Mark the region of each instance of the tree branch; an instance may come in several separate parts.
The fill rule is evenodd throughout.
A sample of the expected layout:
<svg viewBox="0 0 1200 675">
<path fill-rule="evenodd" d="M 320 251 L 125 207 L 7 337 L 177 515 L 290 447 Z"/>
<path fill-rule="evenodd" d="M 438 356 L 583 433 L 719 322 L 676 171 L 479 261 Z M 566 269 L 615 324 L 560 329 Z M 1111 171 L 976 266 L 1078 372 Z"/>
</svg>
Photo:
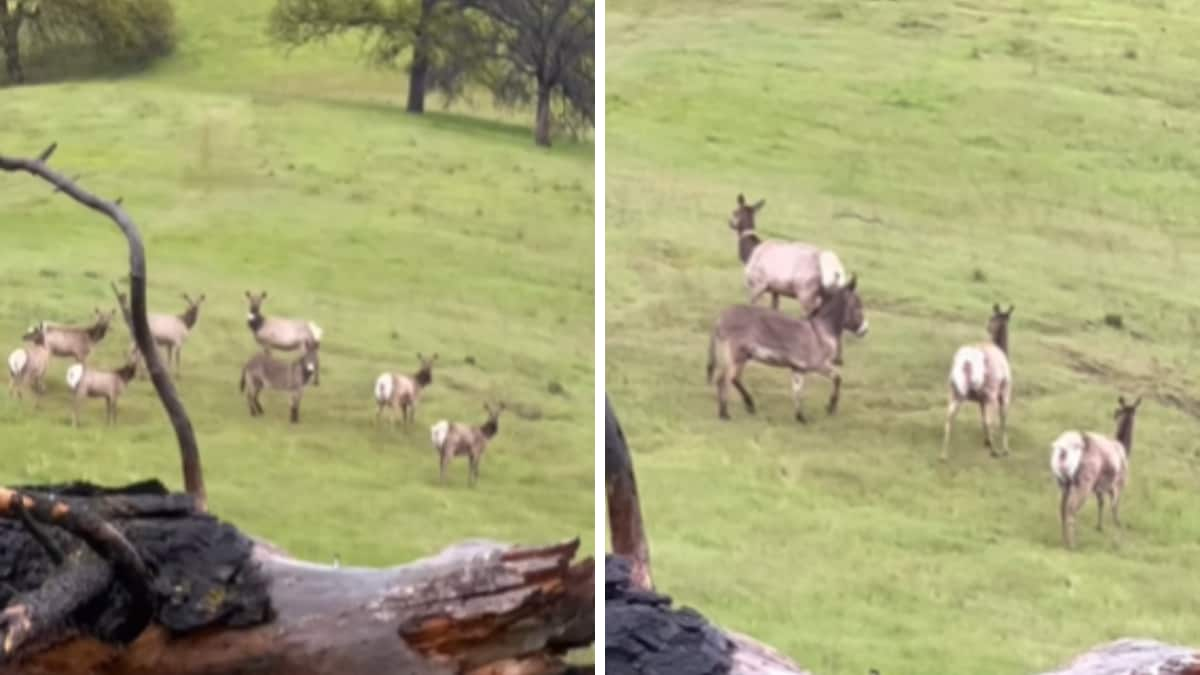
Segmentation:
<svg viewBox="0 0 1200 675">
<path fill-rule="evenodd" d="M 154 347 L 148 324 L 146 302 L 146 270 L 144 246 L 137 228 L 120 206 L 120 199 L 115 203 L 103 200 L 80 187 L 73 181 L 49 167 L 46 162 L 58 147 L 54 142 L 35 159 L 12 158 L 0 154 L 0 170 L 11 172 L 25 172 L 45 180 L 81 204 L 108 217 L 116 224 L 127 240 L 130 260 L 130 283 L 132 299 L 132 324 L 135 341 L 145 360 L 155 389 L 175 432 L 181 453 L 183 477 L 186 491 L 196 499 L 199 508 L 206 509 L 206 494 L 198 447 L 191 422 Z"/>
</svg>

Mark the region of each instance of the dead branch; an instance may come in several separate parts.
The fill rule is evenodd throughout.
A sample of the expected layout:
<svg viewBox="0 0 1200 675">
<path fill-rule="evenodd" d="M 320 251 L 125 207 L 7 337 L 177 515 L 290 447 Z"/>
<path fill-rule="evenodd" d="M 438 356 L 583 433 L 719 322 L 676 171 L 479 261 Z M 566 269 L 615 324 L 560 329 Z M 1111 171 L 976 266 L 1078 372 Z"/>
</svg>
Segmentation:
<svg viewBox="0 0 1200 675">
<path fill-rule="evenodd" d="M 653 589 L 649 551 L 631 458 L 625 438 L 610 401 L 606 395 L 605 408 L 606 492 L 613 549 L 615 553 L 629 558 L 633 565 L 632 578 L 636 585 L 645 590 Z"/>
<path fill-rule="evenodd" d="M 137 227 L 120 206 L 121 198 L 112 203 L 102 199 L 83 189 L 72 180 L 52 169 L 46 163 L 57 148 L 57 143 L 53 143 L 34 159 L 14 158 L 0 154 L 0 170 L 11 172 L 26 172 L 44 180 L 79 203 L 106 216 L 116 224 L 127 240 L 130 259 L 130 284 L 132 299 L 132 324 L 135 341 L 144 356 L 151 379 L 173 427 L 180 447 L 185 490 L 195 498 L 201 510 L 206 507 L 206 493 L 197 442 L 190 420 L 153 345 L 147 318 L 146 299 L 146 271 L 144 247 Z"/>
</svg>

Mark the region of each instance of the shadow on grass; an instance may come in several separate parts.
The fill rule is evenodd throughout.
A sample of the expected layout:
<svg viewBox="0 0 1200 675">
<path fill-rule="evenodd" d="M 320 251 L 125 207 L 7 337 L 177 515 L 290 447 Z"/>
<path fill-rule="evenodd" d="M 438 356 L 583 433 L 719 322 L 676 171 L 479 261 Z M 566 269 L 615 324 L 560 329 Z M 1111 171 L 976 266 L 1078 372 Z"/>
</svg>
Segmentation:
<svg viewBox="0 0 1200 675">
<path fill-rule="evenodd" d="M 402 116 L 416 124 L 424 124 L 434 129 L 450 131 L 468 136 L 497 139 L 534 146 L 532 126 L 527 126 L 519 123 L 477 116 L 464 112 L 443 110 L 439 111 L 427 111 L 419 115 L 409 114 L 401 106 L 385 101 L 355 100 L 318 95 L 302 95 L 259 94 L 261 98 L 281 100 L 297 100 L 315 103 L 345 110 L 398 116 Z M 555 138 L 551 151 L 582 157 L 592 157 L 593 146 L 591 139 L 574 139 L 567 137 Z"/>
</svg>

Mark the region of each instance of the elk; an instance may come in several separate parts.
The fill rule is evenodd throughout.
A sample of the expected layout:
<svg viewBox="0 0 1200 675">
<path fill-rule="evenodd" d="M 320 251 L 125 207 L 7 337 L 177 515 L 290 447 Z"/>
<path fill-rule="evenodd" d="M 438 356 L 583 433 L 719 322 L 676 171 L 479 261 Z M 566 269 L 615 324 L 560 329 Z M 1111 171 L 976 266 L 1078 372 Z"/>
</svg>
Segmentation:
<svg viewBox="0 0 1200 675">
<path fill-rule="evenodd" d="M 1075 515 L 1091 492 L 1096 495 L 1098 508 L 1097 531 L 1103 531 L 1104 497 L 1108 495 L 1115 525 L 1120 529 L 1119 500 L 1128 477 L 1129 460 L 1132 450 L 1134 417 L 1142 401 L 1141 397 L 1129 405 L 1121 395 L 1113 417 L 1117 423 L 1115 440 L 1093 432 L 1068 431 L 1061 434 L 1052 444 L 1050 460 L 1051 471 L 1061 490 L 1060 518 L 1064 545 L 1069 549 L 1074 549 L 1074 523 Z"/>
<path fill-rule="evenodd" d="M 1008 454 L 1007 419 L 1012 396 L 1012 375 L 1008 354 L 1008 326 L 1015 306 L 1003 312 L 998 304 L 993 305 L 993 314 L 986 326 L 992 342 L 963 345 L 955 353 L 949 375 L 949 396 L 941 458 L 947 460 L 954 419 L 965 400 L 976 402 L 980 407 L 985 447 L 989 449 L 993 457 L 1000 456 L 994 445 L 992 431 L 992 414 L 998 413 L 1003 454 Z"/>
<path fill-rule="evenodd" d="M 28 384 L 34 394 L 36 403 L 45 390 L 44 378 L 50 358 L 50 350 L 45 346 L 44 333 L 44 322 L 31 326 L 22 337 L 24 345 L 10 353 L 8 360 L 10 376 L 9 396 L 22 397 L 21 389 Z"/>
<path fill-rule="evenodd" d="M 383 373 L 377 379 L 375 385 L 375 398 L 378 407 L 376 418 L 377 426 L 385 408 L 390 408 L 389 421 L 394 426 L 396 413 L 399 412 L 406 424 L 415 420 L 415 411 L 418 400 L 425 389 L 433 383 L 432 367 L 438 356 L 436 352 L 428 359 L 418 352 L 419 369 L 411 376 L 398 373 Z"/>
<path fill-rule="evenodd" d="M 834 252 L 805 243 L 763 240 L 756 233 L 755 215 L 765 206 L 765 198 L 752 205 L 747 203 L 743 194 L 738 194 L 737 205 L 730 218 L 729 227 L 736 232 L 738 239 L 738 255 L 744 267 L 745 283 L 749 293 L 749 304 L 753 305 L 765 294 L 770 294 L 772 309 L 778 309 L 780 296 L 795 298 L 807 313 L 815 310 L 825 291 L 844 285 L 849 278 L 839 258 Z M 842 365 L 842 346 L 840 340 L 835 365 Z"/>
<path fill-rule="evenodd" d="M 106 335 L 115 310 L 111 310 L 106 313 L 97 308 L 94 310 L 96 319 L 90 326 L 73 326 L 42 323 L 45 345 L 54 357 L 72 357 L 79 363 L 85 363 L 92 350 Z"/>
<path fill-rule="evenodd" d="M 267 317 L 262 314 L 262 304 L 268 296 L 266 290 L 256 295 L 246 290 L 245 295 L 249 303 L 247 324 L 257 341 L 268 354 L 272 348 L 284 351 L 292 351 L 302 347 L 306 349 L 308 344 L 314 345 L 314 349 L 319 348 L 322 337 L 322 330 L 315 322 L 305 320 L 274 317 Z M 319 385 L 319 373 L 314 383 Z"/>
<path fill-rule="evenodd" d="M 866 335 L 869 327 L 857 289 L 857 278 L 852 276 L 844 286 L 822 290 L 823 297 L 820 305 L 805 318 L 794 318 L 767 308 L 750 305 L 733 305 L 721 313 L 710 336 L 707 376 L 709 382 L 716 385 L 719 419 L 729 420 L 727 401 L 730 384 L 738 390 L 749 413 L 755 413 L 755 403 L 741 380 L 741 374 L 750 361 L 791 370 L 795 419 L 803 424 L 807 421 L 802 410 L 802 393 L 805 374 L 816 372 L 832 380 L 833 390 L 827 406 L 828 414 L 834 414 L 838 404 L 842 379 L 836 363 L 837 347 L 843 332 L 850 331 L 861 337 Z"/>
<path fill-rule="evenodd" d="M 478 426 L 471 426 L 461 423 L 441 420 L 431 426 L 431 437 L 433 445 L 440 458 L 440 481 L 444 484 L 449 463 L 452 458 L 465 455 L 469 457 L 469 485 L 474 486 L 478 479 L 481 458 L 488 445 L 499 430 L 498 419 L 507 406 L 503 401 L 494 408 L 484 403 L 484 408 L 488 415 L 487 421 Z"/>
<path fill-rule="evenodd" d="M 304 388 L 311 380 L 315 386 L 319 384 L 317 375 L 319 370 L 318 348 L 314 342 L 308 341 L 303 344 L 303 352 L 300 357 L 291 362 L 277 361 L 267 352 L 260 352 L 252 356 L 243 367 L 239 383 L 239 390 L 245 393 L 251 416 L 261 416 L 265 411 L 259 400 L 260 393 L 265 388 L 288 392 L 290 402 L 290 422 L 299 423 L 299 408 Z"/>
<path fill-rule="evenodd" d="M 104 398 L 106 403 L 106 422 L 111 425 L 116 422 L 118 400 L 137 371 L 137 360 L 130 360 L 123 366 L 114 371 L 106 371 L 88 368 L 82 363 L 73 364 L 66 372 L 66 383 L 74 393 L 72 412 L 73 426 L 79 426 L 79 410 L 86 398 Z"/>
<path fill-rule="evenodd" d="M 184 343 L 197 323 L 200 305 L 205 301 L 205 295 L 201 294 L 194 302 L 186 292 L 180 295 L 188 305 L 180 314 L 165 314 L 153 313 L 148 315 L 148 322 L 154 345 L 166 349 L 167 368 L 174 364 L 176 377 L 179 377 L 181 366 L 181 351 Z M 130 356 L 135 357 L 139 354 L 135 343 L 130 350 Z"/>
</svg>

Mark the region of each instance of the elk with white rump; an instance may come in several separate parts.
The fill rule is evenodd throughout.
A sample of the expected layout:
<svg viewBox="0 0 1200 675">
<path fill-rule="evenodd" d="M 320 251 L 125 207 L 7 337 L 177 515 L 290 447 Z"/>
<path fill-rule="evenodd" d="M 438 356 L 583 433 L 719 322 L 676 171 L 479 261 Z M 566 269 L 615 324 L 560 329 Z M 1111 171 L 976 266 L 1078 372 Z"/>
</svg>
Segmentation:
<svg viewBox="0 0 1200 675">
<path fill-rule="evenodd" d="M 753 205 L 747 204 L 743 194 L 738 194 L 736 207 L 731 216 L 728 226 L 738 234 L 738 255 L 744 267 L 745 283 L 749 293 L 749 303 L 753 305 L 765 294 L 771 294 L 771 308 L 778 309 L 780 296 L 795 298 L 807 314 L 817 308 L 825 291 L 842 286 L 848 281 L 848 276 L 839 258 L 834 252 L 804 243 L 760 239 L 756 231 L 755 215 L 765 206 L 765 200 L 760 200 Z M 839 340 L 836 364 L 841 365 L 841 345 Z"/>
<path fill-rule="evenodd" d="M 398 373 L 383 373 L 377 379 L 375 385 L 375 399 L 378 405 L 376 420 L 377 425 L 385 408 L 390 408 L 389 420 L 394 427 L 396 414 L 400 412 L 406 424 L 415 420 L 415 411 L 418 400 L 425 389 L 433 383 L 432 367 L 438 357 L 436 353 L 428 359 L 418 352 L 419 368 L 412 376 Z"/>
<path fill-rule="evenodd" d="M 127 364 L 114 371 L 106 371 L 90 368 L 81 363 L 74 364 L 66 371 L 66 383 L 74 393 L 72 412 L 73 426 L 79 426 L 79 409 L 86 398 L 104 398 L 106 403 L 106 420 L 109 425 L 116 423 L 118 400 L 136 373 L 137 365 L 136 360 L 130 360 Z"/>
<path fill-rule="evenodd" d="M 291 351 L 302 348 L 308 350 L 311 344 L 314 351 L 319 348 L 322 337 L 322 330 L 316 323 L 306 320 L 263 316 L 261 307 L 267 296 L 266 290 L 256 295 L 246 290 L 245 295 L 249 303 L 247 323 L 256 340 L 268 354 L 273 349 L 284 351 Z M 319 374 L 313 383 L 319 385 Z"/>
<path fill-rule="evenodd" d="M 194 302 L 186 292 L 181 295 L 188 307 L 179 314 L 168 314 L 152 313 L 147 317 L 151 335 L 155 345 L 166 350 L 166 367 L 174 365 L 176 378 L 180 375 L 182 347 L 197 323 L 200 305 L 205 301 L 205 295 L 201 294 Z M 139 356 L 135 343 L 130 350 L 131 356 Z"/>
<path fill-rule="evenodd" d="M 466 424 L 441 420 L 431 427 L 431 440 L 440 460 L 440 481 L 445 484 L 447 468 L 451 459 L 457 456 L 468 456 L 470 465 L 469 472 L 469 485 L 474 486 L 478 479 L 480 461 L 487 446 L 498 432 L 498 420 L 506 405 L 502 401 L 495 409 L 485 403 L 484 407 L 488 414 L 488 419 L 480 426 L 471 426 Z"/>
<path fill-rule="evenodd" d="M 259 416 L 265 412 L 259 400 L 260 393 L 265 388 L 288 392 L 290 402 L 290 419 L 293 424 L 299 422 L 299 409 L 304 387 L 311 381 L 318 386 L 319 363 L 317 346 L 311 340 L 303 344 L 304 351 L 299 358 L 291 362 L 278 361 L 268 353 L 260 352 L 251 357 L 243 367 L 239 384 L 239 390 L 245 393 L 251 416 Z"/>
<path fill-rule="evenodd" d="M 719 419 L 729 419 L 727 404 L 730 384 L 740 393 L 748 412 L 755 413 L 755 404 L 741 380 L 741 374 L 750 361 L 791 370 L 795 417 L 798 422 L 807 422 L 800 406 L 805 374 L 815 372 L 833 380 L 833 390 L 827 406 L 828 414 L 834 414 L 838 404 L 842 379 L 835 362 L 837 346 L 844 331 L 850 331 L 861 337 L 867 334 L 868 326 L 861 299 L 856 291 L 857 279 L 853 275 L 845 286 L 822 290 L 823 298 L 818 308 L 805 319 L 794 318 L 764 307 L 741 305 L 729 307 L 720 315 L 711 334 L 707 370 L 708 381 L 716 385 Z"/>
<path fill-rule="evenodd" d="M 92 350 L 106 335 L 111 320 L 115 314 L 115 309 L 106 313 L 97 308 L 95 310 L 96 321 L 89 326 L 74 326 L 43 323 L 44 344 L 54 357 L 72 357 L 79 363 L 85 363 Z"/>
<path fill-rule="evenodd" d="M 949 377 L 949 398 L 941 458 L 947 460 L 953 422 L 964 401 L 974 401 L 980 405 L 985 445 L 994 457 L 999 456 L 993 441 L 991 420 L 993 413 L 998 413 L 1003 453 L 1008 454 L 1007 419 L 1012 396 L 1012 375 L 1008 354 L 1008 327 L 1014 306 L 1003 312 L 996 303 L 987 327 L 992 342 L 961 346 L 955 353 Z"/>
<path fill-rule="evenodd" d="M 1115 440 L 1093 432 L 1068 431 L 1061 434 L 1053 443 L 1050 461 L 1052 473 L 1061 489 L 1060 517 L 1064 544 L 1068 549 L 1074 548 L 1074 523 L 1075 515 L 1086 499 L 1089 492 L 1096 494 L 1098 509 L 1097 530 L 1102 531 L 1105 494 L 1109 496 L 1114 524 L 1119 528 L 1119 501 L 1128 477 L 1129 459 L 1132 449 L 1134 418 L 1142 397 L 1129 405 L 1121 395 L 1114 415 L 1117 425 Z"/>
<path fill-rule="evenodd" d="M 24 386 L 29 386 L 35 395 L 35 405 L 45 391 L 44 378 L 50 358 L 50 350 L 45 346 L 43 322 L 30 327 L 22 337 L 24 345 L 10 353 L 8 360 L 10 376 L 9 396 L 22 397 L 21 390 Z"/>
</svg>

